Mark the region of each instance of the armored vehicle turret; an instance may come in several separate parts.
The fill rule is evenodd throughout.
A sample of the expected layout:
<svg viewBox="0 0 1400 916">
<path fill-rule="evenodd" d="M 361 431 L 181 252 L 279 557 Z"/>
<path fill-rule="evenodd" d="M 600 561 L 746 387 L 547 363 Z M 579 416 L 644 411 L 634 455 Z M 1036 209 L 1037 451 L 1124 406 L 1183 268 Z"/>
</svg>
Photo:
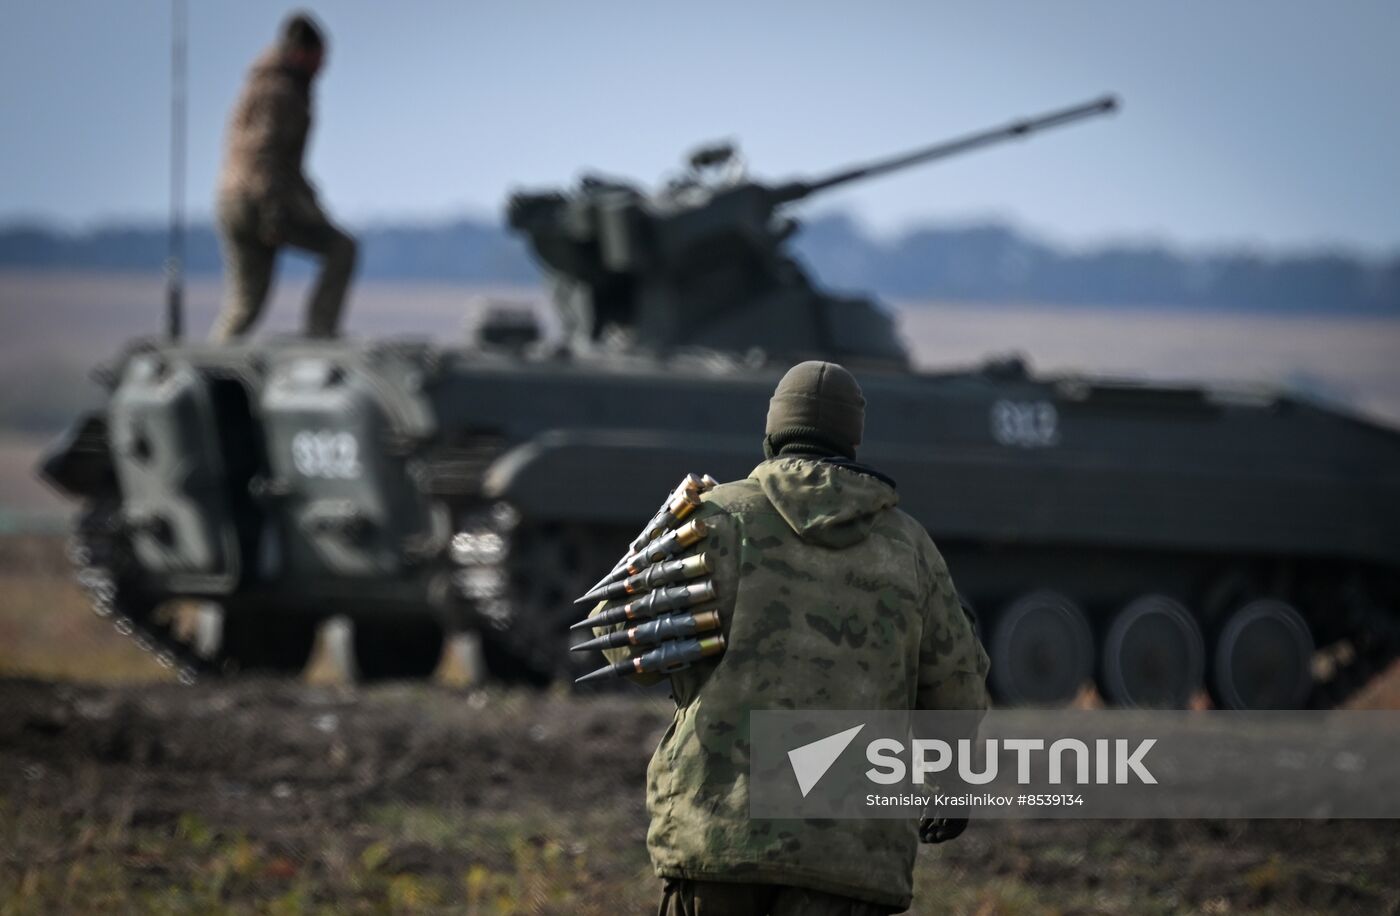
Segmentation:
<svg viewBox="0 0 1400 916">
<path fill-rule="evenodd" d="M 766 184 L 750 179 L 738 151 L 728 142 L 702 146 L 689 155 L 687 170 L 653 194 L 619 180 L 586 174 L 572 195 L 555 191 L 513 194 L 508 207 L 508 224 L 524 234 L 548 275 L 570 345 L 579 352 L 607 346 L 664 354 L 681 349 L 760 350 L 768 359 L 791 362 L 817 354 L 856 367 L 903 367 L 906 354 L 887 311 L 868 298 L 837 296 L 816 287 L 785 246 L 799 226 L 786 209 L 816 193 L 1114 110 L 1116 100 L 1108 98 L 815 178 Z"/>
<path fill-rule="evenodd" d="M 1262 708 L 1335 703 L 1396 657 L 1400 628 L 1400 432 L 1278 391 L 1239 391 L 1033 374 L 1015 360 L 937 374 L 912 372 L 887 313 L 873 301 L 824 293 L 786 252 L 792 204 L 822 190 L 1109 110 L 1105 100 L 816 179 L 767 185 L 748 179 L 733 149 L 716 145 L 695 153 L 687 175 L 654 193 L 615 179 L 587 178 L 572 192 L 516 194 L 507 215 L 538 257 L 567 325 L 562 353 L 504 312 L 477 346 L 447 347 L 408 342 L 275 340 L 223 346 L 165 340 L 132 344 L 103 372 L 111 397 L 48 454 L 44 475 L 82 504 L 71 553 L 98 611 L 182 673 L 299 669 L 319 621 L 336 614 L 353 620 L 355 658 L 364 676 L 425 676 L 436 666 L 445 631 L 474 630 L 492 674 L 536 682 L 580 674 L 564 641 L 575 598 L 617 557 L 677 478 L 691 471 L 731 480 L 757 463 L 768 394 L 792 361 L 813 356 L 840 360 L 857 372 L 869 403 L 862 458 L 898 480 L 901 506 L 930 530 L 980 625 L 992 659 L 991 683 L 1003 703 L 1062 703 L 1092 683 L 1111 704 L 1182 706 L 1204 687 L 1219 706 Z M 180 613 L 192 604 L 216 610 L 220 638 L 193 638 Z"/>
</svg>

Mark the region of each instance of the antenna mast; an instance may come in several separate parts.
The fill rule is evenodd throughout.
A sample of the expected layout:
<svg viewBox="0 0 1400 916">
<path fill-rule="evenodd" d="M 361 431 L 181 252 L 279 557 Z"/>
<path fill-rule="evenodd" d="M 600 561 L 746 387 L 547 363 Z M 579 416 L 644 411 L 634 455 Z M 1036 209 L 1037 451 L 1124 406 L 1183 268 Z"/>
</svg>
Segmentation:
<svg viewBox="0 0 1400 916">
<path fill-rule="evenodd" d="M 172 0 L 171 106 L 170 167 L 170 206 L 168 236 L 168 253 L 165 265 L 166 285 L 166 334 L 173 340 L 178 340 L 183 334 L 183 266 L 185 243 L 185 227 L 184 206 L 185 202 L 187 31 L 187 17 L 186 0 Z"/>
</svg>

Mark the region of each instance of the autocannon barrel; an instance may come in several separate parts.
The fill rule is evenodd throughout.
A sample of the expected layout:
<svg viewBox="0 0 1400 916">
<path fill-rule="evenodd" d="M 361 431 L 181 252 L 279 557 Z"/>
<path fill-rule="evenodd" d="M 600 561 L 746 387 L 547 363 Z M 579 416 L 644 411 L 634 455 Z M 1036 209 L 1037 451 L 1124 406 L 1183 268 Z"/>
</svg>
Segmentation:
<svg viewBox="0 0 1400 916">
<path fill-rule="evenodd" d="M 1109 113 L 1119 108 L 1116 96 L 1108 95 L 1090 102 L 1015 121 L 1001 127 L 985 130 L 866 164 L 843 169 L 818 179 L 795 181 L 773 188 L 774 204 L 779 205 L 801 199 L 823 190 L 862 179 L 875 177 L 908 167 L 952 156 L 1012 139 L 1021 138 L 1042 130 Z"/>
</svg>

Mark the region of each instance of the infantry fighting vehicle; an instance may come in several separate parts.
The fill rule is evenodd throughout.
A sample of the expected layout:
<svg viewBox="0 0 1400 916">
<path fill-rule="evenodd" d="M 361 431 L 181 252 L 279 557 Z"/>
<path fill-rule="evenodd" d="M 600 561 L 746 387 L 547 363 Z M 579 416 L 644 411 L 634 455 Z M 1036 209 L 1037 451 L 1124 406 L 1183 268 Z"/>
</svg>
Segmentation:
<svg viewBox="0 0 1400 916">
<path fill-rule="evenodd" d="M 740 478 L 757 462 L 768 393 L 789 364 L 810 357 L 838 359 L 858 374 L 870 405 L 862 458 L 898 480 L 902 507 L 929 527 L 979 623 L 993 661 L 991 686 L 1005 703 L 1062 703 L 1093 682 L 1111 704 L 1182 706 L 1206 684 L 1216 704 L 1245 709 L 1333 703 L 1396 654 L 1400 583 L 1400 433 L 1286 394 L 1033 374 L 1013 358 L 962 371 L 913 372 L 889 315 L 873 301 L 820 291 L 783 246 L 796 228 L 786 209 L 813 193 L 1111 109 L 1105 100 L 815 180 L 765 184 L 750 179 L 730 147 L 699 150 L 684 177 L 653 193 L 613 179 L 586 177 L 574 191 L 514 195 L 507 216 L 541 262 L 566 325 L 562 347 L 539 341 L 529 321 L 492 321 L 472 347 L 446 348 L 411 342 L 278 340 L 222 346 L 168 340 L 131 345 L 104 375 L 111 394 L 104 410 L 83 419 L 44 461 L 45 477 L 83 503 L 71 551 L 96 608 L 188 679 L 201 670 L 298 670 L 306 660 L 318 621 L 335 614 L 354 621 L 354 656 L 365 677 L 426 676 L 437 664 L 445 630 L 476 630 L 490 671 L 538 682 L 577 672 L 562 641 L 578 595 L 614 560 L 677 477 L 689 471 Z M 220 608 L 221 627 L 188 626 L 190 603 Z"/>
</svg>

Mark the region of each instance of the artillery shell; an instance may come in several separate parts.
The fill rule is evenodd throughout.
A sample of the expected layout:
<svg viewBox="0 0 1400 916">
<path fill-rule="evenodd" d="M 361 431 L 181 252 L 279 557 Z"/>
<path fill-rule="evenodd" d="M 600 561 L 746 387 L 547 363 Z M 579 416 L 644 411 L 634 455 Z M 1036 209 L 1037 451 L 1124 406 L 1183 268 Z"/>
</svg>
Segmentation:
<svg viewBox="0 0 1400 916">
<path fill-rule="evenodd" d="M 697 495 L 703 491 L 703 478 L 689 472 L 666 496 L 655 514 L 660 515 L 669 505 L 673 503 L 682 495 L 688 493 Z"/>
<path fill-rule="evenodd" d="M 629 552 L 635 552 L 664 532 L 672 529 L 692 513 L 701 503 L 698 491 L 679 491 L 653 518 L 642 532 L 629 546 Z"/>
<path fill-rule="evenodd" d="M 658 589 L 626 604 L 614 607 L 574 624 L 570 629 L 578 629 L 586 627 L 604 627 L 627 621 L 644 620 L 654 618 L 665 612 L 691 607 L 713 599 L 717 593 L 712 579 L 691 584 Z"/>
<path fill-rule="evenodd" d="M 573 646 L 572 651 L 602 650 L 624 646 L 654 645 L 668 640 L 688 637 L 719 628 L 721 622 L 718 610 L 708 610 L 691 613 L 684 612 L 666 615 L 634 627 L 608 634 Z"/>
<path fill-rule="evenodd" d="M 662 532 L 674 527 L 699 505 L 699 495 L 707 489 L 702 478 L 692 473 L 687 475 L 667 496 L 655 514 L 642 531 L 629 545 L 628 552 L 633 553 Z"/>
<path fill-rule="evenodd" d="M 702 519 L 695 519 L 661 539 L 648 553 L 652 556 L 653 560 L 692 546 L 708 534 L 709 527 Z M 659 543 L 674 539 L 674 544 Z"/>
<path fill-rule="evenodd" d="M 711 573 L 713 566 L 709 553 L 702 553 L 697 555 L 669 561 L 658 565 L 653 565 L 626 579 L 593 589 L 576 600 L 576 605 L 599 600 L 613 600 L 643 593 L 661 586 Z"/>
<path fill-rule="evenodd" d="M 681 522 L 699 505 L 698 496 L 718 486 L 718 481 L 708 474 L 701 476 L 690 473 L 669 493 L 640 535 L 632 540 L 624 557 L 617 561 L 606 576 L 599 580 L 590 590 L 596 589 L 605 584 L 616 580 L 616 575 L 644 545 Z"/>
<path fill-rule="evenodd" d="M 696 639 L 674 640 L 662 643 L 656 648 L 640 656 L 606 666 L 577 679 L 575 683 L 581 683 L 597 679 L 635 674 L 653 673 L 664 674 L 677 671 L 700 659 L 718 654 L 724 651 L 726 644 L 723 635 L 716 634 Z"/>
<path fill-rule="evenodd" d="M 605 577 L 593 586 L 592 591 L 629 576 L 634 575 L 656 562 L 672 556 L 691 546 L 707 536 L 709 528 L 703 519 L 694 519 L 647 544 L 642 550 L 629 555 Z"/>
</svg>

